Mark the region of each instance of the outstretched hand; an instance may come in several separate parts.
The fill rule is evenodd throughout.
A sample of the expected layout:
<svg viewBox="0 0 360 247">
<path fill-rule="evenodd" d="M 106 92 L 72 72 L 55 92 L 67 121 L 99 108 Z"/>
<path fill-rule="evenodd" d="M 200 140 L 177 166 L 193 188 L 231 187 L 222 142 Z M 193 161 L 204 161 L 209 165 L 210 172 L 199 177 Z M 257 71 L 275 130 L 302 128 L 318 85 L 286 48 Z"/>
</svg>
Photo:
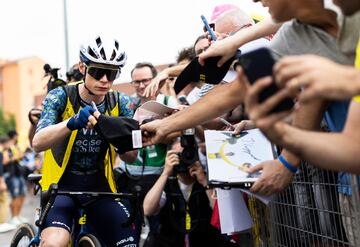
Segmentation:
<svg viewBox="0 0 360 247">
<path fill-rule="evenodd" d="M 163 142 L 167 134 L 161 128 L 163 120 L 155 120 L 148 123 L 144 124 L 141 125 L 140 128 L 143 134 L 143 145 L 146 146 L 152 145 Z"/>
<path fill-rule="evenodd" d="M 151 82 L 145 89 L 143 97 L 148 98 L 157 95 L 159 91 L 162 87 L 166 81 L 166 80 L 169 76 L 166 70 L 166 69 L 162 71 L 157 75 L 157 76 L 153 78 Z"/>
<path fill-rule="evenodd" d="M 270 161 L 265 161 L 253 167 L 249 168 L 249 173 L 253 173 L 257 172 L 262 171 L 261 175 L 258 179 L 253 185 L 250 190 L 251 192 L 260 194 L 269 195 L 283 191 L 292 181 L 294 174 L 286 168 L 277 160 L 268 160 Z"/>
</svg>

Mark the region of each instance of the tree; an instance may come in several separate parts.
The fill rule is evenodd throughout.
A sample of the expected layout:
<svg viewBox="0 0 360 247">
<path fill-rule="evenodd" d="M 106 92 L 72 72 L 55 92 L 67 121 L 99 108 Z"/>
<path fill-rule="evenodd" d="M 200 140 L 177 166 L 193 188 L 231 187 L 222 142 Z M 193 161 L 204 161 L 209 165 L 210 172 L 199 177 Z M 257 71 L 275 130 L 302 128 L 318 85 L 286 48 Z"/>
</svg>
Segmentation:
<svg viewBox="0 0 360 247">
<path fill-rule="evenodd" d="M 14 115 L 10 114 L 6 116 L 2 108 L 0 108 L 0 136 L 7 135 L 8 131 L 16 129 L 16 123 Z"/>
</svg>

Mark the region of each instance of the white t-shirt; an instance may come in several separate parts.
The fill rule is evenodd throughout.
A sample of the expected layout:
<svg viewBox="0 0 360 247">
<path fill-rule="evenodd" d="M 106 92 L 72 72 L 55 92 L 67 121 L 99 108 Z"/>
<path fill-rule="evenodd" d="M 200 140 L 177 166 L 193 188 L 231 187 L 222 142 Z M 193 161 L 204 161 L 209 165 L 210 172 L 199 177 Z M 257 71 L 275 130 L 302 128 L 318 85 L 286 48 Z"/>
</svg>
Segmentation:
<svg viewBox="0 0 360 247">
<path fill-rule="evenodd" d="M 191 193 L 194 183 L 192 183 L 189 185 L 187 185 L 183 183 L 179 180 L 178 181 L 179 187 L 184 199 L 188 202 L 190 197 Z M 166 198 L 166 193 L 163 191 L 161 196 L 159 204 L 161 209 L 165 204 L 167 199 Z"/>
</svg>

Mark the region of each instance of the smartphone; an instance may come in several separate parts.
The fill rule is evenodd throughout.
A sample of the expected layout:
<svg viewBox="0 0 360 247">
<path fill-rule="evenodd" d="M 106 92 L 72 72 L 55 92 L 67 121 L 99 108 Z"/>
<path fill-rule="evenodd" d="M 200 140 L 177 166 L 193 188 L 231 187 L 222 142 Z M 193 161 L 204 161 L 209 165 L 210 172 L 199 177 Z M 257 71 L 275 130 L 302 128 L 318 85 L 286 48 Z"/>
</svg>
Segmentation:
<svg viewBox="0 0 360 247">
<path fill-rule="evenodd" d="M 270 50 L 266 48 L 260 48 L 253 51 L 243 54 L 238 58 L 238 62 L 242 67 L 251 85 L 260 78 L 273 75 L 273 67 L 276 62 L 272 55 Z M 273 83 L 262 91 L 259 95 L 259 103 L 264 102 L 265 100 L 279 91 L 279 89 L 275 82 L 274 77 L 273 78 Z M 291 98 L 286 98 L 275 107 L 270 113 L 280 112 L 292 109 L 294 105 L 294 100 Z"/>
<path fill-rule="evenodd" d="M 209 25 L 204 15 L 201 15 L 201 18 L 203 22 L 206 29 L 209 33 L 212 41 L 215 41 L 216 39 L 216 37 L 213 31 Z"/>
</svg>

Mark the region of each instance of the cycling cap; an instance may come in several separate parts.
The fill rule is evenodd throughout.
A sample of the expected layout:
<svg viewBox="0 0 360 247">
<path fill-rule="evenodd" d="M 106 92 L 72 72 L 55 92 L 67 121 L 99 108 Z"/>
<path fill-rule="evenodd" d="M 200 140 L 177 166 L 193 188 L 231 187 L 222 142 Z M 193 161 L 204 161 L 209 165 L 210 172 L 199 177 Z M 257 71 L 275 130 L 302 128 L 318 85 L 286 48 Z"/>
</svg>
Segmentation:
<svg viewBox="0 0 360 247">
<path fill-rule="evenodd" d="M 120 49 L 119 42 L 115 39 L 107 39 L 97 36 L 95 39 L 91 40 L 87 43 L 83 44 L 80 49 L 80 60 L 86 64 L 86 65 L 95 64 L 114 66 L 120 69 L 124 66 L 126 61 L 127 57 L 126 53 Z"/>
</svg>

